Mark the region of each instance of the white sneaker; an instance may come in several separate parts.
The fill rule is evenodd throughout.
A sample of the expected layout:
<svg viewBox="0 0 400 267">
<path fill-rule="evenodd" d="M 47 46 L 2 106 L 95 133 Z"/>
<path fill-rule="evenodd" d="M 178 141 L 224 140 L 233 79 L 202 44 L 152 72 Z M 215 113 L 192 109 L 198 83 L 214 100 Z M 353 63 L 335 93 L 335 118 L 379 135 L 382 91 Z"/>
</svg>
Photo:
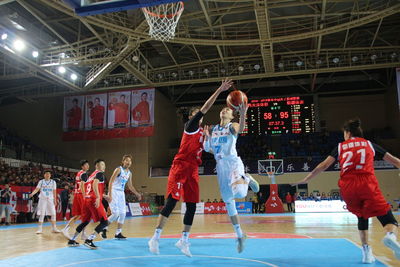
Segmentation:
<svg viewBox="0 0 400 267">
<path fill-rule="evenodd" d="M 383 237 L 383 242 L 385 246 L 391 249 L 394 253 L 396 257 L 396 258 L 400 260 L 400 245 L 397 240 L 396 235 L 393 233 L 389 233 L 391 234 L 386 234 L 384 238 Z"/>
<path fill-rule="evenodd" d="M 244 249 L 244 244 L 247 238 L 247 235 L 244 233 L 242 238 L 237 238 L 237 249 L 238 253 L 241 253 Z"/>
<path fill-rule="evenodd" d="M 190 243 L 188 242 L 186 242 L 180 239 L 175 245 L 176 247 L 180 249 L 182 253 L 188 257 L 192 257 L 192 255 L 189 248 L 190 247 Z"/>
<path fill-rule="evenodd" d="M 366 245 L 362 247 L 362 263 L 365 263 L 369 264 L 375 262 L 375 257 L 373 255 L 371 247 L 367 245 Z"/>
<path fill-rule="evenodd" d="M 66 221 L 67 219 L 68 218 L 64 217 L 63 220 Z"/>
<path fill-rule="evenodd" d="M 89 236 L 83 231 L 81 233 L 81 240 L 83 240 L 83 241 L 87 240 Z"/>
<path fill-rule="evenodd" d="M 252 190 L 255 193 L 259 192 L 260 189 L 259 184 L 251 175 L 246 173 L 245 175 L 250 179 L 249 186 Z"/>
<path fill-rule="evenodd" d="M 66 227 L 61 230 L 61 231 L 64 236 L 69 240 L 71 240 L 71 237 L 69 233 L 69 227 Z"/>
<path fill-rule="evenodd" d="M 159 255 L 159 241 L 155 239 L 152 238 L 148 241 L 149 251 L 154 254 Z"/>
<path fill-rule="evenodd" d="M 61 231 L 59 229 L 55 228 L 53 228 L 52 231 L 52 233 L 61 233 Z"/>
<path fill-rule="evenodd" d="M 43 232 L 42 233 L 42 228 L 39 228 L 36 232 L 36 234 L 42 234 Z"/>
</svg>

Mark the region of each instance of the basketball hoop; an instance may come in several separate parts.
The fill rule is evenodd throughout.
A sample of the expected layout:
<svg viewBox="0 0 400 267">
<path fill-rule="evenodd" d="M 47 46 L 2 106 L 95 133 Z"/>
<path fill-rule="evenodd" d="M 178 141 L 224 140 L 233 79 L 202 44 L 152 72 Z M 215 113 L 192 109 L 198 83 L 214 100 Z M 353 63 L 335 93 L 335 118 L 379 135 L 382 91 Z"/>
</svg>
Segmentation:
<svg viewBox="0 0 400 267">
<path fill-rule="evenodd" d="M 175 37 L 175 30 L 181 15 L 184 9 L 184 4 L 181 0 L 179 2 L 163 4 L 149 7 L 143 7 L 142 10 L 146 18 L 146 20 L 149 26 L 149 35 L 153 38 L 160 41 L 169 41 Z"/>
</svg>

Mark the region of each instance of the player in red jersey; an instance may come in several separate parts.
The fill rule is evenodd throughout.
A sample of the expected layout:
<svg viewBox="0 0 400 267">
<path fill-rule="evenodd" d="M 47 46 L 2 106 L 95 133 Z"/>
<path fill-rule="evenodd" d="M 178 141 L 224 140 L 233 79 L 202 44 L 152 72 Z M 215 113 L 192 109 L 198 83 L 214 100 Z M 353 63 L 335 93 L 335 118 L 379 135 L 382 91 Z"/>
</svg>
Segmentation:
<svg viewBox="0 0 400 267">
<path fill-rule="evenodd" d="M 186 210 L 183 222 L 184 226 L 181 239 L 175 245 L 186 255 L 191 257 L 188 240 L 190 231 L 195 213 L 196 205 L 199 201 L 199 184 L 198 167 L 201 163 L 201 158 L 203 143 L 203 130 L 200 126 L 204 115 L 211 107 L 221 92 L 228 90 L 233 84 L 232 80 L 225 78 L 220 86 L 201 108 L 192 108 L 189 113 L 189 120 L 185 125 L 183 134 L 179 150 L 175 157 L 168 177 L 167 194 L 167 200 L 163 209 L 160 213 L 154 235 L 148 242 L 150 253 L 159 254 L 159 240 L 162 230 L 177 202 L 182 198 L 186 205 Z"/>
<path fill-rule="evenodd" d="M 398 224 L 391 211 L 390 206 L 385 199 L 381 191 L 376 177 L 374 171 L 374 158 L 382 159 L 400 169 L 400 159 L 395 157 L 379 146 L 363 138 L 360 119 L 357 119 L 346 122 L 343 129 L 345 141 L 339 144 L 323 162 L 319 164 L 316 168 L 301 181 L 292 185 L 309 183 L 307 182 L 327 169 L 338 159 L 341 167 L 340 178 L 338 183 L 343 199 L 346 203 L 348 210 L 358 217 L 358 228 L 363 248 L 363 252 L 362 263 L 371 263 L 375 261 L 372 250 L 368 244 L 368 218 L 376 216 L 384 228 L 386 234 L 382 242 L 393 251 L 398 259 L 400 259 L 400 245 L 396 239 Z"/>
<path fill-rule="evenodd" d="M 75 179 L 74 194 L 72 209 L 72 214 L 73 216 L 69 221 L 62 231 L 63 235 L 68 239 L 72 239 L 71 238 L 68 232 L 69 232 L 70 226 L 74 224 L 80 217 L 82 215 L 83 203 L 84 199 L 83 198 L 81 187 L 88 178 L 88 176 L 87 172 L 89 169 L 89 162 L 86 160 L 81 160 L 80 164 L 81 166 L 81 171 L 78 172 Z M 82 232 L 82 239 L 85 240 L 85 236 L 86 236 L 84 232 Z"/>
<path fill-rule="evenodd" d="M 94 230 L 94 232 L 85 240 L 84 245 L 91 249 L 96 249 L 97 247 L 93 242 L 97 234 L 99 234 L 108 224 L 107 216 L 106 212 L 102 203 L 103 193 L 104 195 L 105 177 L 104 173 L 105 169 L 105 160 L 99 159 L 95 161 L 96 170 L 92 173 L 84 184 L 82 188 L 83 195 L 84 199 L 84 203 L 82 211 L 81 220 L 81 224 L 77 227 L 74 235 L 68 243 L 69 246 L 77 246 L 80 244 L 76 242 L 76 238 L 89 223 L 91 219 L 95 222 L 101 221 Z"/>
</svg>

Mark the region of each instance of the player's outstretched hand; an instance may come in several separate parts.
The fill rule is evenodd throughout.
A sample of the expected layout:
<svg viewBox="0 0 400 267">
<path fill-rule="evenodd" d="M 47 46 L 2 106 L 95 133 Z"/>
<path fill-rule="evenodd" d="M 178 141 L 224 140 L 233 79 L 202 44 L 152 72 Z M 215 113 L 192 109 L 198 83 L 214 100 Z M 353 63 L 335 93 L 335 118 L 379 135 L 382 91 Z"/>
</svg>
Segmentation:
<svg viewBox="0 0 400 267">
<path fill-rule="evenodd" d="M 142 196 L 139 192 L 137 195 L 136 193 L 136 196 L 140 202 L 142 200 Z"/>
<path fill-rule="evenodd" d="M 239 104 L 238 113 L 239 111 L 240 116 L 242 116 L 246 114 L 248 109 L 248 105 L 246 104 L 247 105 L 241 104 Z"/>
<path fill-rule="evenodd" d="M 226 78 L 225 77 L 223 81 L 222 79 L 221 87 L 220 85 L 219 90 L 224 91 L 225 91 L 232 87 L 233 83 L 232 79 Z"/>
<path fill-rule="evenodd" d="M 204 136 L 208 139 L 210 136 L 210 132 L 211 126 L 207 125 L 205 125 L 204 128 L 203 133 L 204 131 Z"/>
</svg>

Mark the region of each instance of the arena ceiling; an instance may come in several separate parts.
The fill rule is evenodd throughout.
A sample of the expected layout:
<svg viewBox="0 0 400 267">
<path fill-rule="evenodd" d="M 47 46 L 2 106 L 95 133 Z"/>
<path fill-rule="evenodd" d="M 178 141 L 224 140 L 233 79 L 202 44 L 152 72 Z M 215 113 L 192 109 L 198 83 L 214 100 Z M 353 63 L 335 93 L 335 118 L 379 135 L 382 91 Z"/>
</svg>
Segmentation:
<svg viewBox="0 0 400 267">
<path fill-rule="evenodd" d="M 175 38 L 169 42 L 153 41 L 148 35 L 148 26 L 140 9 L 85 17 L 77 16 L 71 8 L 61 0 L 0 0 L 0 30 L 2 37 L 7 33 L 7 38 L 0 40 L 0 98 L 2 104 L 23 101 L 31 102 L 40 98 L 72 94 L 145 87 L 156 87 L 178 106 L 201 102 L 215 88 L 222 77 L 229 76 L 237 81 L 237 87 L 252 96 L 311 94 L 368 93 L 386 90 L 394 81 L 394 68 L 400 66 L 400 0 L 364 0 L 297 0 L 185 0 L 185 10 L 180 20 Z M 23 40 L 26 46 L 24 52 L 15 51 L 13 47 L 16 38 Z M 38 57 L 32 58 L 32 51 L 38 51 Z M 60 67 L 64 67 L 65 73 L 60 74 Z M 72 80 L 71 74 L 76 74 L 76 80 Z"/>
</svg>

